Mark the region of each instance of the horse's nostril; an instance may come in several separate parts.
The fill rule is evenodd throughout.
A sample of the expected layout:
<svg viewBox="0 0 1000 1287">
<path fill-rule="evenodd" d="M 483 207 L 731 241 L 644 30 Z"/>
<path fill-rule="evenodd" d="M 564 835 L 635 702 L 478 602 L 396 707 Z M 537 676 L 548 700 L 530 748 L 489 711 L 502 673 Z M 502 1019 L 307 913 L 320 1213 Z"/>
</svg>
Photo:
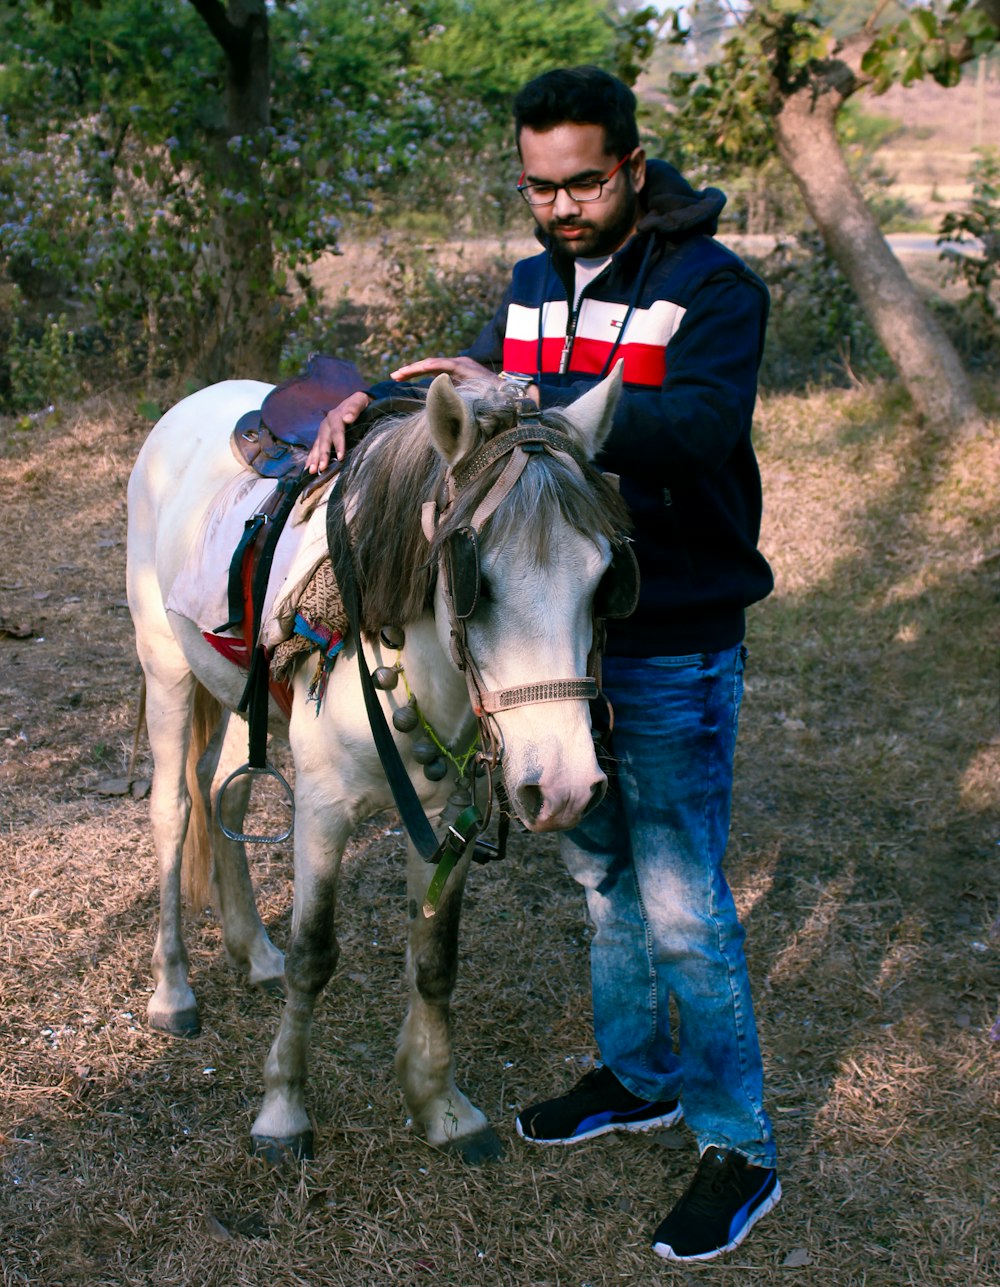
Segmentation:
<svg viewBox="0 0 1000 1287">
<path fill-rule="evenodd" d="M 584 811 L 585 815 L 590 812 L 600 804 L 603 800 L 607 790 L 608 782 L 606 777 L 602 777 L 592 787 L 590 799 Z"/>
<path fill-rule="evenodd" d="M 521 817 L 526 821 L 535 820 L 539 815 L 542 807 L 544 796 L 539 786 L 527 784 L 519 787 L 516 794 Z"/>
</svg>

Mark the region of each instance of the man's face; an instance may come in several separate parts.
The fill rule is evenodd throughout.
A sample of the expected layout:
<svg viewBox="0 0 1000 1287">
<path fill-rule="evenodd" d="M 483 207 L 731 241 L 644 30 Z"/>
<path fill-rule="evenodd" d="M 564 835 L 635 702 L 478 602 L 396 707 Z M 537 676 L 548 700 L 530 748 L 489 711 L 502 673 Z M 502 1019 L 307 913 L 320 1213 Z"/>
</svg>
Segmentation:
<svg viewBox="0 0 1000 1287">
<path fill-rule="evenodd" d="M 575 201 L 564 188 L 560 188 L 552 205 L 531 207 L 541 229 L 550 236 L 561 251 L 571 257 L 598 258 L 611 254 L 623 245 L 634 230 L 639 211 L 637 196 L 645 181 L 645 159 L 641 149 L 636 149 L 629 160 L 606 184 L 598 201 Z M 544 131 L 523 128 L 518 142 L 525 175 L 524 182 L 564 184 L 605 178 L 622 158 L 606 152 L 605 131 L 601 125 L 566 122 Z"/>
</svg>

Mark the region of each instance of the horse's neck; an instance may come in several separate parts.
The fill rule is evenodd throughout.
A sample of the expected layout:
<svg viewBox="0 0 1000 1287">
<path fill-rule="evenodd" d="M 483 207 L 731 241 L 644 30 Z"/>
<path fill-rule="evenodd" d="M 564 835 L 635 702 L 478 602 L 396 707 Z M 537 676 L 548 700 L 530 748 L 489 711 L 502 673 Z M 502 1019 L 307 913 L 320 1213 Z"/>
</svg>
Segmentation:
<svg viewBox="0 0 1000 1287">
<path fill-rule="evenodd" d="M 456 668 L 440 642 L 434 617 L 430 612 L 406 626 L 406 637 L 401 659 L 405 670 L 406 680 L 424 717 L 444 743 L 464 749 L 474 734 L 474 725 L 465 678 Z"/>
</svg>

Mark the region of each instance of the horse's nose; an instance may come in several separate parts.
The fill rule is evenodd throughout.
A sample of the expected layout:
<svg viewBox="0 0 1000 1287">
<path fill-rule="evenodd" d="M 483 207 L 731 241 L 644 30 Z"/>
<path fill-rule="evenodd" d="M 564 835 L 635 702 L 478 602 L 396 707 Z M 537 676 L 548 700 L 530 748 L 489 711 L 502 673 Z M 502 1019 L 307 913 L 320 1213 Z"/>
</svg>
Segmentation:
<svg viewBox="0 0 1000 1287">
<path fill-rule="evenodd" d="M 565 829 L 573 826 L 603 799 L 607 786 L 607 778 L 603 774 L 588 787 L 579 791 L 547 789 L 540 783 L 527 781 L 521 783 L 515 792 L 514 804 L 519 817 L 532 831 L 541 831 Z"/>
</svg>

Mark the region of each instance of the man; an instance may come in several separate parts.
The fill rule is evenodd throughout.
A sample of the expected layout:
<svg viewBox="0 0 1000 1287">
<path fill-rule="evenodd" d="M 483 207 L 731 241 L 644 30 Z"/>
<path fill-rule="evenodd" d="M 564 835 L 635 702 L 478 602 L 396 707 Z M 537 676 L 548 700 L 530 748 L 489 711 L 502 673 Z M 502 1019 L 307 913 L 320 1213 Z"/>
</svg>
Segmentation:
<svg viewBox="0 0 1000 1287">
<path fill-rule="evenodd" d="M 728 831 L 737 718 L 742 694 L 744 609 L 773 588 L 769 567 L 757 549 L 761 484 L 749 435 L 768 306 L 766 287 L 712 236 L 726 197 L 712 188 L 696 193 L 671 166 L 645 159 L 636 128 L 634 95 L 621 81 L 591 66 L 547 72 L 518 93 L 514 114 L 523 172 L 518 185 L 536 220 L 542 253 L 518 263 L 498 314 L 464 356 L 420 360 L 392 373 L 398 382 L 447 372 L 457 380 L 494 373 L 545 408 L 568 404 L 623 360 L 625 388 L 598 464 L 617 474 L 635 524 L 634 542 L 643 580 L 639 605 L 631 619 L 609 623 L 602 684 L 615 712 L 616 789 L 561 844 L 569 871 L 584 888 L 594 928 L 591 963 L 595 1034 L 603 1061 L 565 1095 L 523 1109 L 515 1123 L 523 1139 L 540 1145 L 573 1144 L 610 1131 L 641 1131 L 686 1119 L 702 1154 L 693 1180 L 653 1235 L 656 1253 L 676 1261 L 704 1261 L 735 1247 L 780 1197 L 771 1127 L 762 1104 L 762 1069 L 739 921 L 722 869 Z M 313 469 L 326 467 L 331 445 L 341 454 L 344 429 L 369 402 L 362 392 L 331 412 L 311 459 Z M 680 1020 L 677 1051 L 670 1035 L 670 999 Z"/>
</svg>

